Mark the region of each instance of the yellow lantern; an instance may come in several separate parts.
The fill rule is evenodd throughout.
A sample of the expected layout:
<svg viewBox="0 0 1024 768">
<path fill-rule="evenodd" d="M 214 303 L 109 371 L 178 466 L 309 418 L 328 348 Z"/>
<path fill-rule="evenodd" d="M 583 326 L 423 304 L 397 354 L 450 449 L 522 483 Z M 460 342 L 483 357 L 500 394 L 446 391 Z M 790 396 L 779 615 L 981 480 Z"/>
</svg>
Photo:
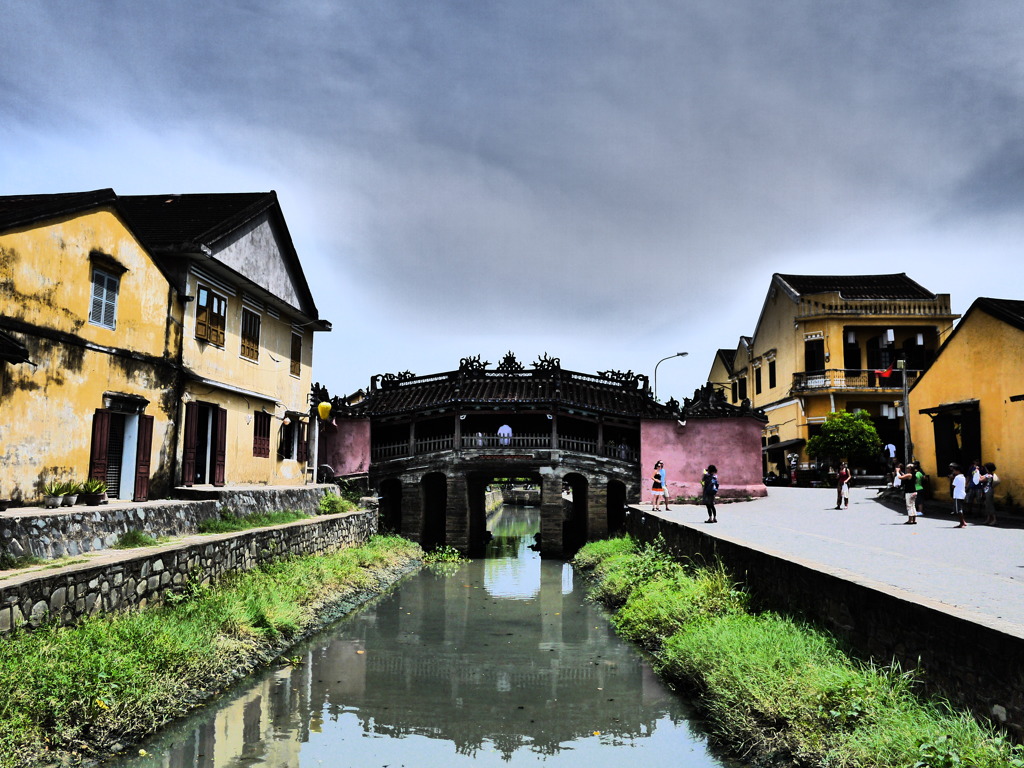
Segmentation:
<svg viewBox="0 0 1024 768">
<path fill-rule="evenodd" d="M 330 402 L 323 401 L 318 404 L 317 409 L 318 414 L 321 420 L 326 421 L 330 417 L 332 406 Z"/>
</svg>

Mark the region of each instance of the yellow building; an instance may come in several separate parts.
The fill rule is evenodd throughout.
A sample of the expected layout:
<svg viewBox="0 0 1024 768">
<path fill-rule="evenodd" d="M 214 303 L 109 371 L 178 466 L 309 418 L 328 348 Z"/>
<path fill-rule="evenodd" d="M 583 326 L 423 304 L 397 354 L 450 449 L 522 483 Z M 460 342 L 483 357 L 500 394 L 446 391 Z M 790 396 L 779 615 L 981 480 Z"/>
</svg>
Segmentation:
<svg viewBox="0 0 1024 768">
<path fill-rule="evenodd" d="M 803 469 L 810 465 L 803 448 L 808 438 L 818 433 L 829 412 L 867 410 L 885 443 L 894 443 L 902 454 L 903 438 L 902 400 L 904 379 L 897 361 L 905 361 L 908 386 L 929 365 L 942 341 L 947 337 L 957 316 L 951 313 L 948 294 L 933 294 L 904 274 L 816 276 L 774 274 L 753 335 L 740 339 L 727 374 L 726 398 L 736 404 L 747 398 L 755 408 L 763 409 L 770 419 L 764 431 L 765 471 L 787 476 L 790 457 Z M 725 357 L 719 352 L 709 375 L 716 384 L 722 379 Z"/>
<path fill-rule="evenodd" d="M 19 347 L 0 355 L 0 466 L 0 496 L 24 503 L 38 499 L 47 482 L 90 477 L 106 480 L 111 497 L 137 500 L 168 495 L 177 484 L 303 483 L 308 471 L 306 446 L 313 332 L 331 328 L 319 318 L 274 193 L 125 197 L 108 189 L 85 193 L 0 197 L 0 331 Z"/>
<path fill-rule="evenodd" d="M 1024 497 L 1024 369 L 1024 301 L 981 297 L 975 301 L 942 346 L 933 364 L 910 389 L 911 432 L 915 456 L 926 472 L 936 478 L 946 477 L 950 462 L 959 463 L 965 473 L 974 459 L 994 463 L 1001 481 L 995 490 L 997 498 L 1005 499 L 1008 494 L 1019 503 Z M 948 498 L 948 484 L 940 481 L 932 484 L 937 497 Z"/>
<path fill-rule="evenodd" d="M 24 361 L 0 362 L 0 496 L 27 504 L 42 495 L 43 486 L 51 481 L 84 480 L 91 474 L 106 480 L 113 497 L 145 499 L 151 491 L 164 494 L 173 482 L 168 472 L 174 451 L 177 406 L 165 392 L 176 387 L 182 308 L 165 275 L 128 226 L 112 189 L 83 193 L 0 198 L 0 329 L 25 348 Z"/>
</svg>

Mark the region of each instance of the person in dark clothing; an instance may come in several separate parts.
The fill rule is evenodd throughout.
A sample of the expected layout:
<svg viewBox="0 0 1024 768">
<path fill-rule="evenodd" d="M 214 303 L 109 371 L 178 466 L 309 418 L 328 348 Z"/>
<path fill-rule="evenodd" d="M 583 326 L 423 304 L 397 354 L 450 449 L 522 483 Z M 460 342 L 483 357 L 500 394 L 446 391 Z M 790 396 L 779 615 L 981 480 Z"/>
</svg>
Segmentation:
<svg viewBox="0 0 1024 768">
<path fill-rule="evenodd" d="M 712 464 L 707 467 L 701 480 L 702 490 L 702 500 L 708 511 L 708 519 L 704 522 L 709 523 L 717 523 L 717 514 L 715 504 L 715 497 L 719 488 L 719 481 L 717 475 L 717 470 L 716 465 Z"/>
</svg>

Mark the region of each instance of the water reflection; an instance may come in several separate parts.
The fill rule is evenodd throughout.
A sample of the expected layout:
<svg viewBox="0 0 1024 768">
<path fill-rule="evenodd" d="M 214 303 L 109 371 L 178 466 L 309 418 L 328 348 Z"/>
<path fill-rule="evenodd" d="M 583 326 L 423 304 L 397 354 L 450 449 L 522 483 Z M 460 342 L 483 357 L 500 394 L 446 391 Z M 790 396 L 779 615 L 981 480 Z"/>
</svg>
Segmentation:
<svg viewBox="0 0 1024 768">
<path fill-rule="evenodd" d="M 216 705 L 168 731 L 162 739 L 145 747 L 151 754 L 121 764 L 173 768 L 220 768 L 230 766 L 389 766 L 562 764 L 587 762 L 588 768 L 637 760 L 701 768 L 726 765 L 707 753 L 702 738 L 691 730 L 684 705 L 668 692 L 634 652 L 615 637 L 604 617 L 574 589 L 570 566 L 542 560 L 529 547 L 537 528 L 536 509 L 506 509 L 492 523 L 491 556 L 463 566 L 453 577 L 423 572 L 405 581 L 395 592 L 297 649 L 301 665 L 274 669 Z"/>
</svg>

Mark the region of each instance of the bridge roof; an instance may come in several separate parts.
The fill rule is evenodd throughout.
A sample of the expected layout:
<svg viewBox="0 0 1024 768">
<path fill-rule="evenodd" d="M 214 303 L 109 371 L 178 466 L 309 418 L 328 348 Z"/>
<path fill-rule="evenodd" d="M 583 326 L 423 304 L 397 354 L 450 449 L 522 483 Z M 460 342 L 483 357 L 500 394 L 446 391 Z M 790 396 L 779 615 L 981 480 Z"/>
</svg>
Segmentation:
<svg viewBox="0 0 1024 768">
<path fill-rule="evenodd" d="M 428 410 L 504 406 L 509 408 L 544 409 L 560 406 L 601 414 L 638 418 L 675 418 L 680 410 L 678 402 L 662 404 L 654 400 L 646 376 L 630 372 L 607 371 L 590 374 L 561 369 L 557 358 L 543 358 L 534 364 L 534 370 L 527 370 L 509 353 L 496 370 L 487 370 L 488 363 L 481 363 L 478 358 L 464 358 L 458 370 L 417 377 L 410 372 L 374 376 L 365 400 L 341 410 L 359 416 L 387 416 Z"/>
</svg>

